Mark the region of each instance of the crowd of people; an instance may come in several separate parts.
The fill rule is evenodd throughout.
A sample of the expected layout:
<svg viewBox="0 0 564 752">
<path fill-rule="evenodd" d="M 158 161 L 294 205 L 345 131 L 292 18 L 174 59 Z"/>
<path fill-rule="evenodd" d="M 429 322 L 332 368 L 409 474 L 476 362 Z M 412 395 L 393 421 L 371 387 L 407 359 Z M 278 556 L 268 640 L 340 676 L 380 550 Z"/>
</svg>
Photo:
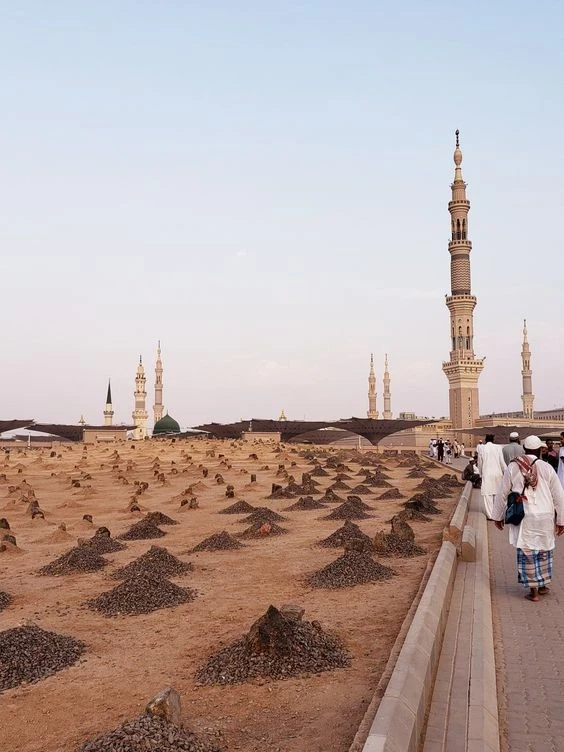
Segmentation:
<svg viewBox="0 0 564 752">
<path fill-rule="evenodd" d="M 452 458 L 457 459 L 465 456 L 465 447 L 463 443 L 459 443 L 456 439 L 453 441 L 438 438 L 430 441 L 429 446 L 428 453 L 430 457 L 446 464 L 452 464 Z"/>
</svg>

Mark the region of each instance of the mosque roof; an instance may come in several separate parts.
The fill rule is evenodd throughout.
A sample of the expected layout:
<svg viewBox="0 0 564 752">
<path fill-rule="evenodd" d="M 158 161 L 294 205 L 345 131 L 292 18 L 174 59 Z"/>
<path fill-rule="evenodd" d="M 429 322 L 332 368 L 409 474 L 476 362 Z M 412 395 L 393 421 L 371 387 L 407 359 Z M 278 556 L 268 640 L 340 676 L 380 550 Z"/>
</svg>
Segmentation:
<svg viewBox="0 0 564 752">
<path fill-rule="evenodd" d="M 25 428 L 32 425 L 35 422 L 31 419 L 27 420 L 19 420 L 0 420 L 0 433 Z"/>
<path fill-rule="evenodd" d="M 167 413 L 167 414 L 155 423 L 153 430 L 153 435 L 164 434 L 176 433 L 180 433 L 180 426 L 178 422 Z"/>
</svg>

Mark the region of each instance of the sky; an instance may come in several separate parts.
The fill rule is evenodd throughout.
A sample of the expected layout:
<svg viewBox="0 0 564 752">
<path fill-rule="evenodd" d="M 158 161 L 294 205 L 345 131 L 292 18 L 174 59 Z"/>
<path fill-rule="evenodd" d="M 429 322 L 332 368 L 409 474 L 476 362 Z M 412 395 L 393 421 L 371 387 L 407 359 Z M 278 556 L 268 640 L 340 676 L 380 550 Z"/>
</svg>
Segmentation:
<svg viewBox="0 0 564 752">
<path fill-rule="evenodd" d="M 119 1 L 0 1 L 0 64 L 3 72 L 0 177 L 0 260 L 2 381 L 0 417 L 75 423 L 82 413 L 90 423 L 101 423 L 108 377 L 111 381 L 116 422 L 131 422 L 135 371 L 140 353 L 147 370 L 148 411 L 152 417 L 155 350 L 161 339 L 165 406 L 183 426 L 278 415 L 282 407 L 290 419 L 328 419 L 366 415 L 369 354 L 374 352 L 380 412 L 384 355 L 389 353 L 393 410 L 437 417 L 448 413 L 448 383 L 440 367 L 449 356 L 449 213 L 455 128 L 459 128 L 470 211 L 472 290 L 477 297 L 474 350 L 487 361 L 479 383 L 481 413 L 521 409 L 521 326 L 527 317 L 537 410 L 563 406 L 564 349 L 559 329 L 563 313 L 560 222 L 564 203 L 564 3 L 541 0 L 446 2 L 357 0 Z"/>
</svg>

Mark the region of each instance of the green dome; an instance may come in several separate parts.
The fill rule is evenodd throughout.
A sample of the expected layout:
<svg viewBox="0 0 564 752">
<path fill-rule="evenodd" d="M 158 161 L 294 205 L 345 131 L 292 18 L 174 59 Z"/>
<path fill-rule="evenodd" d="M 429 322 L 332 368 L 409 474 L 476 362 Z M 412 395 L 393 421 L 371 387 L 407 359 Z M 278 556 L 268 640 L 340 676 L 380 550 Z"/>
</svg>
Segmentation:
<svg viewBox="0 0 564 752">
<path fill-rule="evenodd" d="M 153 430 L 153 435 L 166 434 L 176 433 L 180 433 L 180 428 L 179 423 L 175 420 L 168 414 L 168 413 L 155 423 Z"/>
</svg>

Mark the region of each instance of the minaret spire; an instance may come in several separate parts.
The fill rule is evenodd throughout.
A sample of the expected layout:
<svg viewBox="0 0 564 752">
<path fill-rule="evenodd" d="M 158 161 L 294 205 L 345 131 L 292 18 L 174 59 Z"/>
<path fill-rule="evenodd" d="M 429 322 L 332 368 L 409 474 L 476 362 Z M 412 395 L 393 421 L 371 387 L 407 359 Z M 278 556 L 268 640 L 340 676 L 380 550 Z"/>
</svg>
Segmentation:
<svg viewBox="0 0 564 752">
<path fill-rule="evenodd" d="M 148 416 L 146 409 L 146 388 L 145 390 L 146 379 L 141 355 L 136 373 L 134 398 L 135 396 L 135 406 L 132 415 L 135 426 L 134 439 L 145 439 L 147 434 L 146 424 Z"/>
<path fill-rule="evenodd" d="M 528 339 L 528 334 L 526 320 L 525 318 L 523 329 L 523 341 L 521 354 L 522 358 L 522 389 L 523 417 L 530 419 L 534 418 L 534 396 L 532 388 L 531 354 Z"/>
<path fill-rule="evenodd" d="M 157 349 L 157 356 L 155 370 L 155 400 L 153 408 L 154 414 L 154 421 L 155 423 L 160 420 L 163 416 L 164 409 L 163 404 L 163 367 L 161 359 L 161 348 L 160 341 L 159 339 Z"/>
<path fill-rule="evenodd" d="M 384 389 L 383 394 L 384 405 L 383 416 L 384 420 L 391 420 L 393 416 L 391 408 L 391 396 L 390 385 L 391 381 L 389 372 L 388 367 L 388 357 L 386 353 L 385 358 L 385 364 L 383 380 Z"/>
<path fill-rule="evenodd" d="M 470 254 L 472 245 L 468 237 L 468 217 L 470 203 L 466 195 L 466 184 L 463 179 L 461 170 L 462 152 L 460 148 L 458 129 L 455 133 L 456 143 L 453 158 L 455 165 L 454 181 L 451 185 L 452 197 L 448 207 L 451 217 L 451 239 L 448 245 L 451 260 L 450 264 L 451 278 L 451 295 L 446 297 L 446 304 L 450 312 L 451 348 L 449 361 L 443 363 L 443 370 L 449 381 L 450 420 L 454 429 L 472 428 L 479 415 L 478 379 L 484 366 L 484 360 L 475 357 L 474 349 L 473 312 L 477 302 L 471 291 Z"/>
<path fill-rule="evenodd" d="M 103 413 L 104 415 L 104 425 L 111 426 L 113 422 L 113 417 L 114 413 L 112 404 L 112 400 L 110 378 L 108 381 L 108 385 L 105 408 Z"/>
<path fill-rule="evenodd" d="M 378 419 L 377 403 L 376 382 L 374 367 L 373 354 L 371 354 L 370 363 L 370 367 L 368 381 L 369 386 L 368 393 L 369 408 L 367 412 L 367 417 L 371 419 Z"/>
</svg>

